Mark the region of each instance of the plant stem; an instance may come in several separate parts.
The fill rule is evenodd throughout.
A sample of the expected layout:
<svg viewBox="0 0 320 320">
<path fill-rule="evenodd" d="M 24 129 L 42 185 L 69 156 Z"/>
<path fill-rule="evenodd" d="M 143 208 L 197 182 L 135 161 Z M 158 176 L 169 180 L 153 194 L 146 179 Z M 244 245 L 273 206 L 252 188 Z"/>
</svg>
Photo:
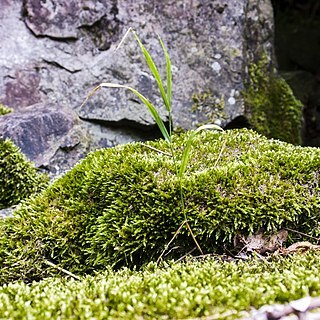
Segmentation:
<svg viewBox="0 0 320 320">
<path fill-rule="evenodd" d="M 184 222 L 186 222 L 187 228 L 188 228 L 191 235 L 198 249 L 201 253 L 203 256 L 204 254 L 199 244 L 196 239 L 190 226 L 187 220 Z"/>
<path fill-rule="evenodd" d="M 141 142 L 141 146 L 142 144 L 143 146 L 159 153 L 172 157 L 172 154 L 161 150 L 155 148 L 151 146 L 145 144 Z"/>
<path fill-rule="evenodd" d="M 166 252 L 170 245 L 174 240 L 180 231 L 187 221 L 184 221 L 179 227 L 176 231 L 172 238 L 171 239 L 165 247 L 161 254 L 157 260 L 156 264 L 157 262 L 157 265 L 162 258 L 165 252 Z"/>
</svg>

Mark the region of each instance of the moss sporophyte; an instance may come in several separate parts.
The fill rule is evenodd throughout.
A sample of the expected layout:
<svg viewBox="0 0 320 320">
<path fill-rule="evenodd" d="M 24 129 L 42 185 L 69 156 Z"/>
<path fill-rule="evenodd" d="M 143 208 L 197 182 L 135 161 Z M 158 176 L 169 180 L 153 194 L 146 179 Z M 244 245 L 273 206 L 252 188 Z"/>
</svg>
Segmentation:
<svg viewBox="0 0 320 320">
<path fill-rule="evenodd" d="M 213 124 L 205 124 L 192 131 L 184 147 L 184 150 L 180 159 L 178 159 L 172 144 L 172 131 L 173 127 L 172 108 L 172 79 L 171 60 L 165 45 L 160 36 L 158 36 L 160 44 L 164 53 L 166 64 L 166 87 L 161 78 L 157 67 L 153 59 L 134 30 L 130 27 L 119 44 L 116 50 L 118 50 L 129 34 L 132 34 L 137 42 L 144 56 L 146 62 L 157 84 L 159 91 L 168 114 L 169 124 L 169 131 L 166 127 L 155 106 L 143 95 L 135 89 L 126 85 L 111 83 L 102 83 L 93 89 L 82 105 L 97 91 L 103 87 L 112 88 L 123 88 L 129 90 L 139 98 L 148 109 L 161 132 L 168 145 L 169 153 L 174 162 L 175 172 L 180 181 L 179 186 L 180 200 L 181 210 L 184 216 L 184 220 L 158 259 L 158 262 L 171 243 L 183 227 L 187 227 L 199 251 L 203 254 L 202 250 L 193 233 L 188 222 L 187 211 L 185 207 L 185 203 L 182 183 L 183 177 L 187 168 L 190 152 L 195 137 L 200 131 L 211 129 L 223 131 L 223 130 L 220 126 Z"/>
</svg>

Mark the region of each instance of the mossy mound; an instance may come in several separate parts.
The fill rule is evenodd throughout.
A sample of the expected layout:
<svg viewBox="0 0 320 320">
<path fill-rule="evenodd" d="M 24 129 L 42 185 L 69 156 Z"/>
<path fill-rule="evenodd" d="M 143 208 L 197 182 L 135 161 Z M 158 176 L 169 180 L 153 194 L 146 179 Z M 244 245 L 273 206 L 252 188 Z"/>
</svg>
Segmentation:
<svg viewBox="0 0 320 320">
<path fill-rule="evenodd" d="M 8 139 L 4 140 L 0 139 L 0 209 L 8 207 L 17 204 L 22 200 L 40 191 L 46 187 L 48 183 L 48 177 L 43 174 L 39 174 L 33 163 L 28 160 L 20 151 L 21 150 Z"/>
<path fill-rule="evenodd" d="M 265 261 L 254 259 L 249 261 L 225 262 L 215 259 L 209 259 L 184 263 L 176 263 L 160 268 L 151 263 L 140 272 L 126 269 L 116 272 L 108 268 L 97 275 L 84 277 L 77 281 L 73 279 L 50 278 L 30 285 L 23 283 L 13 283 L 0 287 L 0 319 L 32 319 L 37 320 L 50 319 L 182 319 L 240 319 L 249 317 L 249 313 L 253 308 L 257 309 L 267 304 L 279 303 L 283 304 L 309 295 L 314 296 L 320 295 L 320 265 L 319 252 L 309 252 L 305 254 L 297 254 L 286 258 L 275 257 L 271 260 Z M 260 319 L 267 319 L 261 315 Z"/>
<path fill-rule="evenodd" d="M 320 162 L 320 149 L 297 147 L 283 142 L 267 139 L 252 131 L 242 129 L 218 133 L 210 131 L 199 134 L 195 140 L 186 174 L 182 182 L 185 199 L 185 213 L 181 209 L 178 180 L 175 173 L 174 162 L 170 156 L 153 150 L 140 143 L 134 143 L 94 152 L 64 176 L 56 181 L 39 196 L 28 201 L 16 212 L 16 216 L 0 224 L 0 283 L 18 279 L 28 280 L 39 279 L 55 273 L 57 269 L 48 267 L 47 260 L 77 274 L 103 269 L 108 265 L 116 267 L 127 266 L 140 266 L 147 262 L 157 259 L 181 224 L 186 214 L 193 232 L 205 253 L 217 252 L 224 246 L 232 246 L 232 239 L 238 233 L 245 235 L 262 229 L 268 233 L 287 227 L 314 236 L 319 236 L 320 196 L 319 184 Z M 171 257 L 180 257 L 196 246 L 187 228 L 182 228 L 169 250 Z M 179 159 L 189 133 L 173 137 L 173 147 Z M 166 141 L 148 142 L 148 145 L 163 151 L 169 151 Z"/>
<path fill-rule="evenodd" d="M 246 89 L 243 93 L 246 109 L 246 113 L 251 126 L 258 132 L 269 138 L 274 138 L 301 146 L 302 122 L 303 115 L 302 113 L 303 105 L 294 95 L 290 87 L 283 78 L 276 74 L 274 70 L 270 70 L 269 63 L 266 56 L 262 56 L 261 60 L 254 64 L 249 65 L 249 80 L 246 85 Z"/>
</svg>

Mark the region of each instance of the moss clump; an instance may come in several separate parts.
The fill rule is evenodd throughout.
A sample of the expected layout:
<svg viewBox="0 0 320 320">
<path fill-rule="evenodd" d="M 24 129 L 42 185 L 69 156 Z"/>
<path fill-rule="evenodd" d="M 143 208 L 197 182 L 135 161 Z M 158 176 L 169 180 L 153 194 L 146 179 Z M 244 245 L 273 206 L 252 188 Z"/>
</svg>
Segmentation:
<svg viewBox="0 0 320 320">
<path fill-rule="evenodd" d="M 9 139 L 4 140 L 0 139 L 0 209 L 14 205 L 33 194 L 38 192 L 47 186 L 48 180 L 47 175 L 39 174 L 33 164 L 20 152 L 19 148 L 12 143 Z"/>
<path fill-rule="evenodd" d="M 165 154 L 156 152 L 140 143 L 134 143 L 92 153 L 63 177 L 56 181 L 39 196 L 28 201 L 16 213 L 16 217 L 0 225 L 0 263 L 2 267 L 0 277 L 2 283 L 17 279 L 31 280 L 54 274 L 56 270 L 48 267 L 46 260 L 75 273 L 86 273 L 105 268 L 108 264 L 115 267 L 128 266 L 138 266 L 158 258 L 168 242 L 184 220 L 185 213 L 193 232 L 205 253 L 219 251 L 224 246 L 232 246 L 232 239 L 238 232 L 245 235 L 262 229 L 272 232 L 286 227 L 319 237 L 320 195 L 319 188 L 320 150 L 295 146 L 263 137 L 251 130 L 229 130 L 223 133 L 203 132 L 196 137 L 187 171 L 182 183 L 186 206 L 183 213 L 180 205 L 179 182 L 175 174 L 173 159 Z M 187 228 L 182 228 L 171 248 L 171 257 L 180 257 L 196 246 Z M 173 136 L 173 147 L 179 159 L 184 144 L 190 133 Z M 167 152 L 168 144 L 163 140 L 149 143 L 148 145 Z"/>
<path fill-rule="evenodd" d="M 270 71 L 269 64 L 265 56 L 256 64 L 249 65 L 249 80 L 246 85 L 246 89 L 243 93 L 246 109 L 246 113 L 250 123 L 256 131 L 270 138 L 274 138 L 299 145 L 301 144 L 302 108 L 303 106 L 301 102 L 295 98 L 291 89 L 284 79 L 274 73 L 274 71 Z"/>
<path fill-rule="evenodd" d="M 12 109 L 11 109 L 0 103 L 0 115 L 4 115 L 9 113 L 12 112 Z"/>
<path fill-rule="evenodd" d="M 299 254 L 285 258 L 274 257 L 271 261 L 252 260 L 247 262 L 224 262 L 212 259 L 173 264 L 165 268 L 159 268 L 151 264 L 141 272 L 125 269 L 115 273 L 109 268 L 97 275 L 84 277 L 80 281 L 52 278 L 29 285 L 22 283 L 14 283 L 0 287 L 1 318 L 6 319 L 117 319 L 182 319 L 199 317 L 219 319 L 237 319 L 247 316 L 252 307 L 257 309 L 266 304 L 284 303 L 307 296 L 320 296 L 320 264 L 319 253 L 310 252 L 303 255 Z"/>
</svg>

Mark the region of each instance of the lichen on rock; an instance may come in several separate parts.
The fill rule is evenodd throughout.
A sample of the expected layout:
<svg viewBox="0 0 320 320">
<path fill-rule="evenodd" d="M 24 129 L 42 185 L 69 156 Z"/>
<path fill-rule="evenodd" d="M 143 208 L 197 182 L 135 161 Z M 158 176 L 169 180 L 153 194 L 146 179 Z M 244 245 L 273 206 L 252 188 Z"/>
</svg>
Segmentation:
<svg viewBox="0 0 320 320">
<path fill-rule="evenodd" d="M 261 59 L 256 63 L 251 63 L 248 67 L 249 71 L 248 74 L 249 78 L 246 84 L 246 88 L 243 92 L 246 114 L 252 127 L 258 132 L 270 138 L 275 138 L 301 146 L 302 112 L 303 105 L 294 95 L 290 87 L 283 78 L 275 72 L 268 61 L 266 55 L 262 55 Z"/>
<path fill-rule="evenodd" d="M 207 120 L 200 124 L 212 123 L 216 123 L 220 125 L 222 122 L 222 120 L 225 120 L 226 116 L 224 109 L 225 104 L 223 96 L 219 97 L 209 90 L 198 92 L 192 95 L 193 106 L 192 104 L 192 111 L 201 113 L 206 116 Z"/>
<path fill-rule="evenodd" d="M 15 217 L 0 223 L 0 283 L 20 279 L 28 281 L 55 274 L 57 269 L 48 267 L 46 260 L 77 274 L 88 273 L 103 269 L 108 265 L 113 267 L 130 266 L 140 266 L 150 261 L 157 259 L 184 220 L 186 215 L 195 236 L 205 253 L 221 252 L 224 247 L 232 248 L 235 234 L 248 235 L 259 231 L 274 232 L 287 227 L 314 236 L 319 236 L 319 220 L 320 192 L 319 185 L 320 163 L 320 150 L 295 146 L 276 140 L 270 140 L 250 130 L 228 130 L 222 133 L 203 132 L 196 137 L 190 161 L 182 185 L 185 201 L 185 211 L 180 207 L 179 180 L 176 176 L 173 159 L 165 153 L 158 152 L 141 143 L 134 143 L 96 151 L 90 155 L 62 177 L 57 180 L 38 196 L 27 201 L 15 213 Z M 188 228 L 182 228 L 169 249 L 170 254 L 165 258 L 178 258 L 196 247 Z M 173 147 L 176 153 L 176 160 L 180 157 L 184 144 L 190 133 L 173 136 Z M 161 151 L 167 151 L 168 146 L 164 139 L 146 144 Z"/>
</svg>

